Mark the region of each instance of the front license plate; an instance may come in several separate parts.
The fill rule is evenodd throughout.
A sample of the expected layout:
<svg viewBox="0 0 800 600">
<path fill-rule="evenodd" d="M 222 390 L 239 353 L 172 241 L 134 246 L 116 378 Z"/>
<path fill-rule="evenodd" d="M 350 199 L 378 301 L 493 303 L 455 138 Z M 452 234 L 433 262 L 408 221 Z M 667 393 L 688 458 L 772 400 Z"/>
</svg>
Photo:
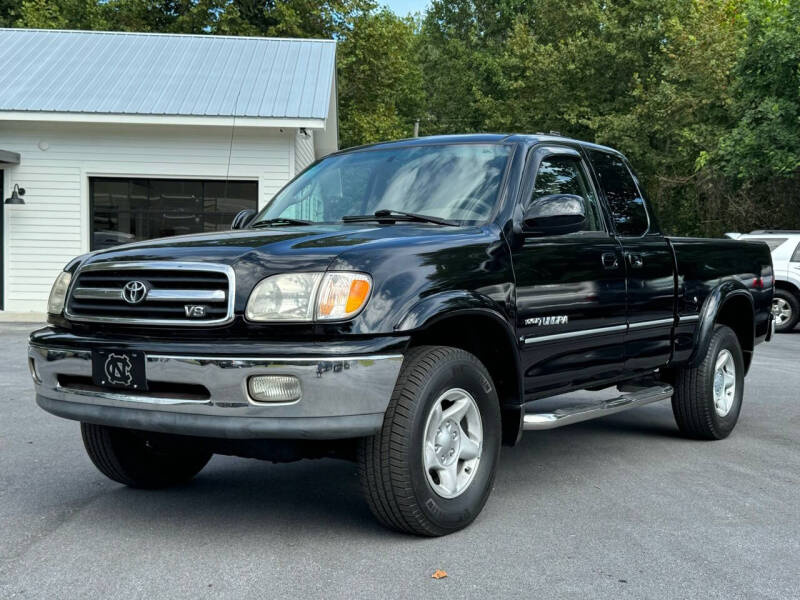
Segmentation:
<svg viewBox="0 0 800 600">
<path fill-rule="evenodd" d="M 145 356 L 143 352 L 136 352 L 117 350 L 106 349 L 92 351 L 92 375 L 94 384 L 99 386 L 143 391 L 147 389 L 147 385 L 145 361 Z"/>
</svg>

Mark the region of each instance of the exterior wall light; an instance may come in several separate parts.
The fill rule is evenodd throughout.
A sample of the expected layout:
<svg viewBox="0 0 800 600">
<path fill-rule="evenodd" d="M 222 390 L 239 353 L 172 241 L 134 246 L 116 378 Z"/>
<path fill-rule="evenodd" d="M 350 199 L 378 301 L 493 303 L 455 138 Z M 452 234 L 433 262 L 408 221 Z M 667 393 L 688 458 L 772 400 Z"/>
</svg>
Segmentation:
<svg viewBox="0 0 800 600">
<path fill-rule="evenodd" d="M 25 204 L 25 203 L 22 197 L 25 195 L 25 188 L 20 188 L 18 184 L 14 184 L 11 196 L 5 200 L 5 204 L 21 205 Z"/>
</svg>

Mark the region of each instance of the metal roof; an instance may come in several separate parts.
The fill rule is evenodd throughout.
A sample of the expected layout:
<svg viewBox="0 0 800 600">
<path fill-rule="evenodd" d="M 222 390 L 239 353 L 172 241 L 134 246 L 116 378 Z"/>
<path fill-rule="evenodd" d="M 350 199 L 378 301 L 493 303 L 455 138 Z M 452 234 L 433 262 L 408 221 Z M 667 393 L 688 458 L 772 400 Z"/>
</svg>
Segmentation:
<svg viewBox="0 0 800 600">
<path fill-rule="evenodd" d="M 324 119 L 328 116 L 335 71 L 335 42 L 331 40 L 285 39 L 199 35 L 156 34 L 47 30 L 0 29 L 0 111 L 23 111 L 102 114 Z"/>
</svg>

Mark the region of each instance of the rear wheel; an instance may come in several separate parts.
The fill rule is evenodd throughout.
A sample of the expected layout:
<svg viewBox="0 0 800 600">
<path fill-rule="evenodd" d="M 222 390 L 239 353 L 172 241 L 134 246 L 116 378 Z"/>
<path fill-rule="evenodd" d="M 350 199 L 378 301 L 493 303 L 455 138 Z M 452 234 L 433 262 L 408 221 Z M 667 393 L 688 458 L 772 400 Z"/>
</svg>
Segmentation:
<svg viewBox="0 0 800 600">
<path fill-rule="evenodd" d="M 170 436 L 141 432 L 86 423 L 81 423 L 81 430 L 85 448 L 94 465 L 108 478 L 128 486 L 138 488 L 161 488 L 186 482 L 191 479 L 205 466 L 212 456 L 210 452 L 194 448 L 182 443 Z"/>
<path fill-rule="evenodd" d="M 789 291 L 781 289 L 776 289 L 774 293 L 772 308 L 772 312 L 775 322 L 775 332 L 787 332 L 793 330 L 800 318 L 800 301 L 794 294 Z"/>
<path fill-rule="evenodd" d="M 387 527 L 418 535 L 439 536 L 459 530 L 473 521 L 481 511 L 491 490 L 500 449 L 501 435 L 499 401 L 489 373 L 475 356 L 458 348 L 426 346 L 412 349 L 406 357 L 380 432 L 376 435 L 362 440 L 359 450 L 359 464 L 362 483 L 370 508 L 379 521 Z"/>
<path fill-rule="evenodd" d="M 742 352 L 737 336 L 728 326 L 716 325 L 706 353 L 699 365 L 693 368 L 684 368 L 677 372 L 675 390 L 672 400 L 673 413 L 678 426 L 682 433 L 696 439 L 718 440 L 727 437 L 732 431 L 737 423 L 742 404 L 744 375 L 744 364 Z"/>
</svg>

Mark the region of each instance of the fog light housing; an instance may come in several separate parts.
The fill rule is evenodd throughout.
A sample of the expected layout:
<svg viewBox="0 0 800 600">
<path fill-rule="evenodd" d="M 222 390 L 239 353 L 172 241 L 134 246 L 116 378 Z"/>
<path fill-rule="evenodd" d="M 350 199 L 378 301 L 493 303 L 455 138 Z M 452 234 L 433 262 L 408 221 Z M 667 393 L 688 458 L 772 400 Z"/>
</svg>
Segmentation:
<svg viewBox="0 0 800 600">
<path fill-rule="evenodd" d="M 33 357 L 29 357 L 28 362 L 30 373 L 34 383 L 38 384 L 41 383 L 41 379 L 39 375 L 35 361 Z"/>
<path fill-rule="evenodd" d="M 256 376 L 251 376 L 248 381 L 248 391 L 250 396 L 254 401 L 261 402 L 278 403 L 293 402 L 300 399 L 302 390 L 300 382 L 297 377 L 289 375 L 260 375 Z"/>
</svg>

